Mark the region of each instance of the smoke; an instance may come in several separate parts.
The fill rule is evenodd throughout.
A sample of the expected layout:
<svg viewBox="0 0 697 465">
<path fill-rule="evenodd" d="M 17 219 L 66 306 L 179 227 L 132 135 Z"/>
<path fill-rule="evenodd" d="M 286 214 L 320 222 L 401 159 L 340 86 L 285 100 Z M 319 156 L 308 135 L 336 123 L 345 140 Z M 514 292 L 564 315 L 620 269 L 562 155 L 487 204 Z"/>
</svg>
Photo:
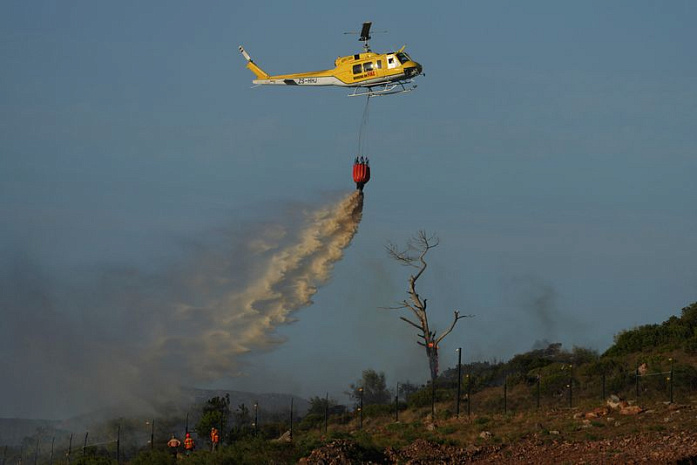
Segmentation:
<svg viewBox="0 0 697 465">
<path fill-rule="evenodd" d="M 293 321 L 293 312 L 312 304 L 312 296 L 330 279 L 333 268 L 356 233 L 362 216 L 363 196 L 356 191 L 332 205 L 291 215 L 281 224 L 256 225 L 244 234 L 237 229 L 220 230 L 216 238 L 188 244 L 184 258 L 159 270 L 147 272 L 134 266 L 97 269 L 90 280 L 73 280 L 70 285 L 44 271 L 39 261 L 26 253 L 13 251 L 0 272 L 0 315 L 5 323 L 0 330 L 0 369 L 6 375 L 0 391 L 6 401 L 0 416 L 14 415 L 55 417 L 111 403 L 176 396 L 176 386 L 192 385 L 235 375 L 239 369 L 241 356 L 252 351 L 269 350 L 283 342 L 274 330 Z"/>
</svg>

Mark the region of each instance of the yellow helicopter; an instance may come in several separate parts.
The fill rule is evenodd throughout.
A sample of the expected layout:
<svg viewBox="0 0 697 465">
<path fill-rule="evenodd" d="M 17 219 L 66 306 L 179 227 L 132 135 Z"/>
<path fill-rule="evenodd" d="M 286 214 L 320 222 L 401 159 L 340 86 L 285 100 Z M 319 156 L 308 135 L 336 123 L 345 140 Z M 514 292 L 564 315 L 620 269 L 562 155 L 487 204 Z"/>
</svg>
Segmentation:
<svg viewBox="0 0 697 465">
<path fill-rule="evenodd" d="M 254 85 L 321 86 L 330 86 L 351 87 L 355 90 L 348 96 L 379 96 L 409 92 L 415 89 L 416 85 L 410 87 L 406 85 L 412 83 L 412 79 L 422 74 L 422 65 L 412 60 L 404 50 L 404 46 L 397 51 L 380 54 L 372 52 L 369 45 L 371 22 L 364 22 L 360 34 L 359 41 L 363 42 L 363 53 L 340 57 L 335 60 L 333 69 L 311 72 L 280 75 L 270 75 L 261 69 L 252 59 L 241 45 L 238 49 L 247 61 L 247 68 L 253 72 L 257 79 L 252 80 Z"/>
</svg>

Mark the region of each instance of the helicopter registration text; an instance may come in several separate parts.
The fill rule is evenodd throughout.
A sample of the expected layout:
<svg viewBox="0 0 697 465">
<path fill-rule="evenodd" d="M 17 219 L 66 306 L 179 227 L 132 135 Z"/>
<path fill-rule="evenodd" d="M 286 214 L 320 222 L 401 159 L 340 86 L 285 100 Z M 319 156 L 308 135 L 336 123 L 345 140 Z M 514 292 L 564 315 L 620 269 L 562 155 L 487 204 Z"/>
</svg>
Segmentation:
<svg viewBox="0 0 697 465">
<path fill-rule="evenodd" d="M 300 85 L 307 84 L 317 84 L 317 78 L 300 78 L 295 81 Z"/>
</svg>

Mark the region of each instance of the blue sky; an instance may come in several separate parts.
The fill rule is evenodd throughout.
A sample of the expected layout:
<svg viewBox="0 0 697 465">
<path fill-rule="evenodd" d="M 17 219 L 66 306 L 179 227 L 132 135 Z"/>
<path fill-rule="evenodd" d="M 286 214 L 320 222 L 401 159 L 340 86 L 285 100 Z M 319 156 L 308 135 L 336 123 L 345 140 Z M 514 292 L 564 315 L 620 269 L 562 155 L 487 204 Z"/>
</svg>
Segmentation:
<svg viewBox="0 0 697 465">
<path fill-rule="evenodd" d="M 635 325 L 660 322 L 697 299 L 697 190 L 693 178 L 697 168 L 697 60 L 695 55 L 697 7 L 693 2 L 356 2 L 351 4 L 274 2 L 263 8 L 255 2 L 9 2 L 0 13 L 0 194 L 3 318 L 11 323 L 1 334 L 0 370 L 30 373 L 11 377 L 0 415 L 58 416 L 78 408 L 65 392 L 54 395 L 41 405 L 23 405 L 22 397 L 62 374 L 61 364 L 26 355 L 24 334 L 46 340 L 45 350 L 71 344 L 75 329 L 113 328 L 120 350 L 140 342 L 124 335 L 132 324 L 147 335 L 147 319 L 123 322 L 100 282 L 114 270 L 134 270 L 139 290 L 165 278 L 203 244 L 213 243 L 221 230 L 254 230 L 287 221 L 299 210 L 317 208 L 353 189 L 350 174 L 364 102 L 337 88 L 251 88 L 252 76 L 236 48 L 242 43 L 258 64 L 273 74 L 329 68 L 337 56 L 356 53 L 361 44 L 342 32 L 358 29 L 366 19 L 374 23 L 373 50 L 385 51 L 403 46 L 426 71 L 414 93 L 372 100 L 367 145 L 373 170 L 359 232 L 312 305 L 294 314 L 297 322 L 277 329 L 284 343 L 243 357 L 235 375 L 210 384 L 221 387 L 338 397 L 367 367 L 386 372 L 390 383 L 425 380 L 428 367 L 409 328 L 392 312 L 377 309 L 403 299 L 407 274 L 384 253 L 385 242 L 403 243 L 420 228 L 439 234 L 441 245 L 433 251 L 420 294 L 428 296 L 434 325 L 443 329 L 455 308 L 477 316 L 461 322 L 442 348 L 442 366 L 454 365 L 460 345 L 466 360 L 507 358 L 542 339 L 604 350 L 618 331 Z"/>
</svg>

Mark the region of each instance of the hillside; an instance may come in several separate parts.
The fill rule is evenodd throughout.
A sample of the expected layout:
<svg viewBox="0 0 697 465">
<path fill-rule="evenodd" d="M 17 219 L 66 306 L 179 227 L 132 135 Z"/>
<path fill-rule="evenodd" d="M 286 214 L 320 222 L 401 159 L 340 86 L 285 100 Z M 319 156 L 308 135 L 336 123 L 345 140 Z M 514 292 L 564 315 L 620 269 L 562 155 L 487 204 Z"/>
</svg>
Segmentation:
<svg viewBox="0 0 697 465">
<path fill-rule="evenodd" d="M 365 463 L 403 464 L 516 463 L 554 464 L 561 463 L 697 463 L 697 357 L 695 340 L 697 332 L 697 304 L 691 305 L 661 324 L 641 326 L 618 333 L 613 345 L 602 354 L 578 346 L 566 351 L 559 342 L 516 356 L 505 362 L 479 362 L 460 366 L 461 382 L 458 398 L 458 366 L 445 370 L 433 386 L 429 384 L 408 393 L 402 389 L 397 403 L 332 410 L 326 418 L 317 405 L 294 398 L 297 414 L 293 425 L 288 424 L 289 395 L 260 395 L 230 391 L 190 390 L 190 426 L 198 420 L 201 412 L 194 409 L 210 398 L 230 393 L 233 420 L 223 439 L 225 444 L 213 457 L 207 450 L 206 438 L 200 438 L 196 464 L 230 463 L 235 464 L 281 463 L 330 464 Z M 116 446 L 113 435 L 121 426 L 120 462 L 136 465 L 171 463 L 164 444 L 170 432 L 183 430 L 184 409 L 178 408 L 156 418 L 154 449 L 150 451 L 148 431 L 137 418 L 106 421 L 90 430 L 88 448 L 80 464 L 115 464 Z M 24 423 L 25 445 L 50 442 L 50 434 L 58 425 Z M 253 424 L 249 413 L 241 416 L 235 407 L 243 403 L 249 406 L 256 400 L 267 409 L 278 408 L 277 415 L 266 410 L 258 426 Z M 8 444 L 21 438 L 3 435 L 0 443 Z M 7 458 L 17 458 L 21 451 L 11 447 Z M 43 428 L 40 434 L 25 432 L 33 427 Z M 69 422 L 60 424 L 64 434 Z M 66 449 L 63 443 L 56 450 Z"/>
</svg>

